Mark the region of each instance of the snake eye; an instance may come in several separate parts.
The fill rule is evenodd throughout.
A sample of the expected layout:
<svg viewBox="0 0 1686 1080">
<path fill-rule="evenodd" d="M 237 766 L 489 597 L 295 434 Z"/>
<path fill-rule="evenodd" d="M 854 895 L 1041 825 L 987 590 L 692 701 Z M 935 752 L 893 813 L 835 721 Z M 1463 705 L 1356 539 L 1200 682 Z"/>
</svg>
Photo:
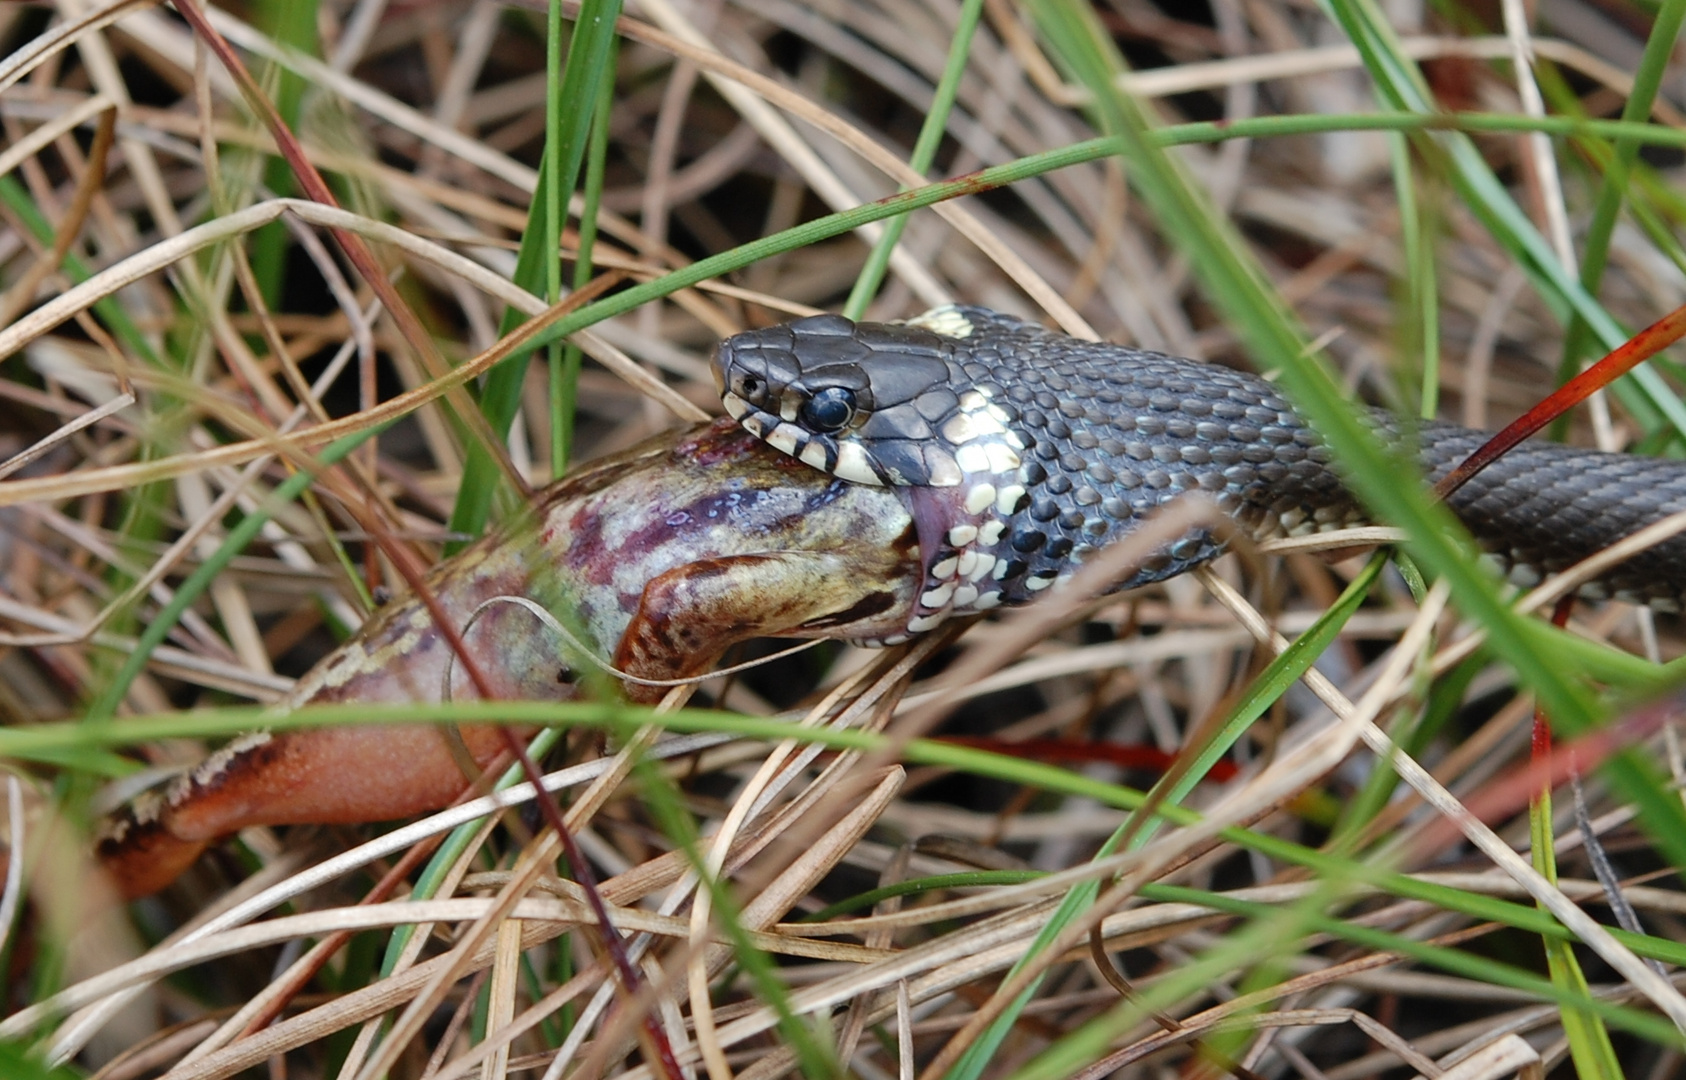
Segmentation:
<svg viewBox="0 0 1686 1080">
<path fill-rule="evenodd" d="M 842 387 L 828 387 L 818 391 L 802 405 L 798 418 L 809 430 L 825 433 L 839 431 L 847 425 L 855 414 L 854 392 Z"/>
</svg>

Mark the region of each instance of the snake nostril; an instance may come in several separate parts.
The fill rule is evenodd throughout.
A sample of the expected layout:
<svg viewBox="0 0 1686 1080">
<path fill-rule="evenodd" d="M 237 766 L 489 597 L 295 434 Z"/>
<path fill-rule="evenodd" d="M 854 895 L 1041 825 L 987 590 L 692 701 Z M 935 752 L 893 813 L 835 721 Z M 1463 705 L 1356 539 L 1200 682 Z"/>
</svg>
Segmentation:
<svg viewBox="0 0 1686 1080">
<path fill-rule="evenodd" d="M 757 401 L 761 396 L 765 388 L 765 383 L 760 377 L 749 374 L 743 374 L 738 377 L 735 392 L 746 400 Z"/>
</svg>

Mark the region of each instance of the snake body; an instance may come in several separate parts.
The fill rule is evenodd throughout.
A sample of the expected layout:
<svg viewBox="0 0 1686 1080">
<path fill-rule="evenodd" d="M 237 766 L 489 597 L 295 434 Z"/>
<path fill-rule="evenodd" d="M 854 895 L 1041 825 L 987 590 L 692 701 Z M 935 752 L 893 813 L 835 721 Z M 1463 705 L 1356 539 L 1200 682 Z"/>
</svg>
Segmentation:
<svg viewBox="0 0 1686 1080">
<path fill-rule="evenodd" d="M 1247 373 L 1164 354 L 1076 339 L 985 308 L 951 306 L 900 324 L 858 323 L 827 314 L 733 336 L 716 353 L 715 372 L 725 407 L 752 435 L 842 480 L 902 488 L 918 528 L 926 577 L 908 633 L 926 632 L 950 616 L 1026 602 L 1071 574 L 1090 554 L 1132 532 L 1146 516 L 1185 492 L 1203 492 L 1255 540 L 1305 534 L 1365 523 L 1365 510 L 1345 486 L 1326 446 L 1272 383 Z M 1526 442 L 1456 492 L 1449 504 L 1515 583 L 1531 585 L 1674 511 L 1686 510 L 1686 463 Z M 1640 554 L 1580 591 L 1678 610 L 1686 593 L 1686 539 L 1674 539 Z M 1433 421 L 1403 429 L 1378 409 L 1372 423 L 1388 437 L 1411 445 L 1430 480 L 1442 476 L 1487 439 L 1485 433 Z M 1155 553 L 1119 589 L 1178 575 L 1222 552 L 1223 540 L 1198 527 Z"/>
</svg>

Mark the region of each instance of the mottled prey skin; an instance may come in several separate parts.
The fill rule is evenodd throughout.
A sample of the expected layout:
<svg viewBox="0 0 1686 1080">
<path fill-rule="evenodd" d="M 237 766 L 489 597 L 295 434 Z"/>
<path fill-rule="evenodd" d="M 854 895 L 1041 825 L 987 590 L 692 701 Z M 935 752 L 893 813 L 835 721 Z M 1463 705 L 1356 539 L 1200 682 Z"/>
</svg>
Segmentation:
<svg viewBox="0 0 1686 1080">
<path fill-rule="evenodd" d="M 657 439 L 588 469 L 547 491 L 530 515 L 433 569 L 426 581 L 498 698 L 561 701 L 578 695 L 580 660 L 525 608 L 495 603 L 468 626 L 474 610 L 494 596 L 523 596 L 538 602 L 587 639 L 599 657 L 640 678 L 669 679 L 705 673 L 733 643 L 768 636 L 881 639 L 902 630 L 922 574 L 911 518 L 898 494 L 839 481 L 779 454 L 726 421 Z M 214 839 L 256 824 L 347 823 L 395 818 L 443 807 L 467 784 L 441 728 L 421 725 L 310 730 L 244 737 L 157 795 L 144 797 L 109 822 L 99 848 L 102 861 L 125 896 L 147 895 L 171 881 Z M 380 608 L 358 634 L 305 675 L 279 710 L 336 702 L 441 701 L 443 673 L 451 669 L 453 700 L 479 696 L 424 603 L 405 595 Z M 469 753 L 484 767 L 504 747 L 494 727 L 460 726 Z M 628 698 L 652 702 L 666 691 L 626 682 Z"/>
<path fill-rule="evenodd" d="M 727 411 L 773 447 L 842 478 L 907 489 L 924 546 L 926 577 L 908 633 L 929 630 L 950 616 L 1024 602 L 1071 573 L 1092 552 L 1131 533 L 1147 515 L 1186 492 L 1203 492 L 1255 540 L 1363 524 L 1365 511 L 1344 486 L 1327 447 L 1271 383 L 1241 371 L 1122 346 L 1081 341 L 984 308 L 948 306 L 903 324 L 854 323 L 830 314 L 738 335 L 719 348 L 714 368 Z M 1529 442 L 1517 447 L 1448 500 L 1479 541 L 1521 585 L 1563 569 L 1686 505 L 1686 463 Z M 1588 597 L 1614 596 L 1676 610 L 1686 589 L 1686 538 L 1658 545 L 1581 590 Z M 1393 440 L 1413 446 L 1429 478 L 1438 479 L 1487 439 L 1486 434 L 1435 422 L 1404 431 L 1379 410 L 1373 423 Z M 1157 552 L 1120 589 L 1174 576 L 1216 556 L 1224 546 L 1208 529 L 1196 529 Z"/>
</svg>

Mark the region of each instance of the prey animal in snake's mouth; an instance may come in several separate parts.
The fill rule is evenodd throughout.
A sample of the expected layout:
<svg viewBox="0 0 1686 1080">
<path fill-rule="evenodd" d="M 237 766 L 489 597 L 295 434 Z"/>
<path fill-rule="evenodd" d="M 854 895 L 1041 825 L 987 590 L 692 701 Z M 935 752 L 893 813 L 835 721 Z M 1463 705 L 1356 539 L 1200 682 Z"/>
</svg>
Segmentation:
<svg viewBox="0 0 1686 1080">
<path fill-rule="evenodd" d="M 1325 444 L 1272 383 L 1244 372 L 1154 352 L 1079 340 L 985 308 L 950 305 L 903 323 L 857 323 L 828 314 L 735 336 L 720 345 L 713 366 L 726 410 L 753 434 L 793 457 L 846 480 L 906 488 L 921 540 L 926 576 L 907 633 L 927 631 L 952 616 L 1025 602 L 1069 575 L 1092 553 L 1134 531 L 1146 515 L 1186 492 L 1203 492 L 1249 536 L 1261 540 L 1365 524 L 1366 510 L 1346 488 Z M 1532 585 L 1686 505 L 1686 464 L 1529 441 L 1516 448 L 1456 493 L 1448 503 L 1515 582 Z M 1580 591 L 1588 598 L 1611 596 L 1678 611 L 1686 594 L 1686 540 L 1675 538 L 1632 558 Z M 1382 434 L 1411 446 L 1429 479 L 1438 479 L 1487 440 L 1486 434 L 1434 421 L 1403 428 L 1389 414 L 1375 409 L 1371 421 Z M 1195 529 L 1158 551 L 1118 589 L 1172 577 L 1218 555 L 1224 544 L 1207 529 Z"/>
<path fill-rule="evenodd" d="M 413 594 L 394 597 L 360 631 L 301 678 L 279 710 L 334 703 L 462 700 L 480 696 L 463 669 L 473 662 L 494 697 L 515 700 L 574 700 L 590 688 L 579 676 L 593 662 L 628 677 L 622 692 L 633 701 L 659 701 L 669 681 L 704 675 L 733 643 L 759 637 L 879 639 L 901 631 L 913 604 L 920 571 L 911 519 L 895 492 L 843 482 L 789 460 L 724 420 L 669 435 L 586 467 L 544 492 L 525 515 L 434 569 L 426 581 L 435 603 L 460 634 L 466 655 L 458 657 L 430 607 Z M 107 819 L 98 842 L 99 859 L 122 895 L 140 896 L 164 887 L 218 838 L 252 825 L 353 823 L 400 817 L 444 807 L 469 785 L 450 740 L 435 726 L 300 729 L 247 736 Z M 457 727 L 460 751 L 484 770 L 505 746 L 493 725 L 465 724 Z M 561 641 L 524 604 L 499 602 L 513 597 L 559 616 L 578 640 Z"/>
</svg>

